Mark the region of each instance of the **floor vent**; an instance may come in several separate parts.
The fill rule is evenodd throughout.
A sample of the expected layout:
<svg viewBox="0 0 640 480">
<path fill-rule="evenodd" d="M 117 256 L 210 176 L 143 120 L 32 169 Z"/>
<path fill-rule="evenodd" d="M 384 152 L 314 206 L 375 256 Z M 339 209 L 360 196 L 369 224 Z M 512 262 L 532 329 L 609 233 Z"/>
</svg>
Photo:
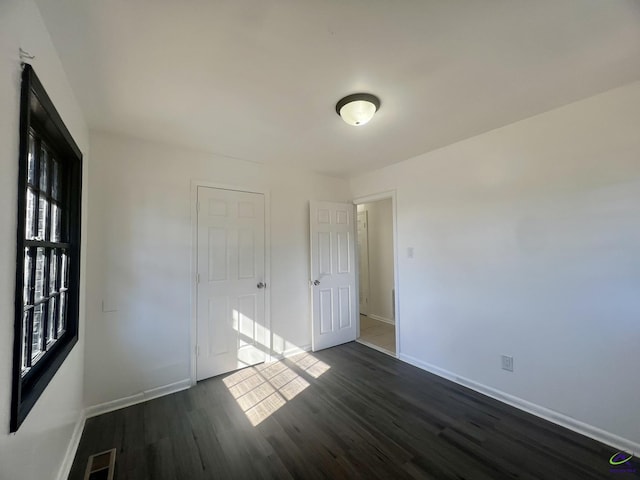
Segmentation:
<svg viewBox="0 0 640 480">
<path fill-rule="evenodd" d="M 114 476 L 115 466 L 116 448 L 110 450 L 89 456 L 84 480 L 113 480 Z"/>
</svg>

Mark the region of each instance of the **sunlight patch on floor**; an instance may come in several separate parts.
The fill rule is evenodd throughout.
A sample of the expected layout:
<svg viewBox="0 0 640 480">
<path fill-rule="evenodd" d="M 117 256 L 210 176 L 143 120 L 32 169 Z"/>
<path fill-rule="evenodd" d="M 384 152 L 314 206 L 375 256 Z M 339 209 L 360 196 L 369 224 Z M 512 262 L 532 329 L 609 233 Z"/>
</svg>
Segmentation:
<svg viewBox="0 0 640 480">
<path fill-rule="evenodd" d="M 290 358 L 297 366 L 303 370 L 308 374 L 314 378 L 318 378 L 328 370 L 330 369 L 330 366 L 323 362 L 317 359 L 313 355 L 306 353 Z"/>
<path fill-rule="evenodd" d="M 307 388 L 310 383 L 280 361 L 246 368 L 238 371 L 223 379 L 225 385 L 254 427 L 259 424 Z M 307 353 L 288 358 L 311 377 L 317 378 L 327 371 L 331 367 Z"/>
</svg>

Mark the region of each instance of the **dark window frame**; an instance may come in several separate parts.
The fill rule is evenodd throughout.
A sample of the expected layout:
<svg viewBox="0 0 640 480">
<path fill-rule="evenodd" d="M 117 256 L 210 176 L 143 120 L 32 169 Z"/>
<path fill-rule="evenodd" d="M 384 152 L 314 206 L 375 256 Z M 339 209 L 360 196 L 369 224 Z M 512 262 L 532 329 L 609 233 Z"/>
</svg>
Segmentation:
<svg viewBox="0 0 640 480">
<path fill-rule="evenodd" d="M 82 154 L 65 125 L 31 66 L 26 63 L 23 68 L 20 105 L 18 203 L 14 344 L 10 432 L 16 432 L 78 340 L 80 291 L 80 265 L 82 182 Z M 68 285 L 66 291 L 66 313 L 63 332 L 54 332 L 54 341 L 46 343 L 46 328 L 49 320 L 48 307 L 43 307 L 45 312 L 42 316 L 44 327 L 40 329 L 44 335 L 43 343 L 45 351 L 28 370 L 23 370 L 23 343 L 24 339 L 23 320 L 26 306 L 25 301 L 25 249 L 41 249 L 46 252 L 42 276 L 44 296 L 51 298 L 63 292 L 59 260 L 55 283 L 58 293 L 50 293 L 50 256 L 52 251 L 66 252 L 68 259 Z M 65 237 L 52 242 L 49 237 L 30 239 L 26 236 L 27 191 L 38 186 L 35 198 L 48 197 L 47 218 L 44 228 L 50 231 L 52 203 L 49 194 L 45 190 L 51 190 L 50 183 L 41 189 L 39 172 L 30 187 L 28 181 L 30 136 L 34 138 L 38 149 L 34 161 L 40 163 L 41 143 L 47 145 L 47 151 L 54 154 L 64 185 L 58 199 L 67 208 L 59 210 L 66 216 L 61 222 Z M 36 283 L 32 272 L 30 283 L 31 289 L 35 290 Z M 28 294 L 36 309 L 34 293 Z M 55 162 L 47 159 L 50 171 Z M 38 215 L 39 206 L 36 202 L 34 217 Z M 29 342 L 29 364 L 31 361 L 31 342 Z M 30 341 L 33 329 L 27 334 Z M 36 231 L 38 222 L 34 220 Z M 54 312 L 61 310 L 59 305 Z M 28 314 L 32 320 L 34 314 Z M 61 302 L 58 296 L 56 303 Z M 33 320 L 27 323 L 32 326 Z"/>
</svg>

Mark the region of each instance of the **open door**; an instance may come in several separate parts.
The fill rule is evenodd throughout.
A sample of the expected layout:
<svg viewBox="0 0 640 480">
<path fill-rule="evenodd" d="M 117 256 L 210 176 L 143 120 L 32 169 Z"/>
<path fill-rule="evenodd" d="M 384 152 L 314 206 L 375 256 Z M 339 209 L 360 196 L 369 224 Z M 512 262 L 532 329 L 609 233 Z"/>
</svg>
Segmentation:
<svg viewBox="0 0 640 480">
<path fill-rule="evenodd" d="M 356 286 L 354 233 L 354 206 L 350 204 L 323 202 L 310 202 L 311 277 L 312 299 L 312 349 L 315 351 L 356 340 L 356 306 L 355 302 Z"/>
</svg>

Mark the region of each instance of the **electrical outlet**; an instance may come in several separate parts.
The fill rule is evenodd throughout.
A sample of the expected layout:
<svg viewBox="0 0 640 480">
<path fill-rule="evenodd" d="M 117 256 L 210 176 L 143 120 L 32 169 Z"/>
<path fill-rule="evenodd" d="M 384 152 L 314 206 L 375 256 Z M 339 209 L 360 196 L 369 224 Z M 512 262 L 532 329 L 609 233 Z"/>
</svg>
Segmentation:
<svg viewBox="0 0 640 480">
<path fill-rule="evenodd" d="M 503 355 L 501 356 L 502 364 L 502 369 L 508 371 L 513 372 L 514 370 L 513 357 L 511 356 Z"/>
</svg>

